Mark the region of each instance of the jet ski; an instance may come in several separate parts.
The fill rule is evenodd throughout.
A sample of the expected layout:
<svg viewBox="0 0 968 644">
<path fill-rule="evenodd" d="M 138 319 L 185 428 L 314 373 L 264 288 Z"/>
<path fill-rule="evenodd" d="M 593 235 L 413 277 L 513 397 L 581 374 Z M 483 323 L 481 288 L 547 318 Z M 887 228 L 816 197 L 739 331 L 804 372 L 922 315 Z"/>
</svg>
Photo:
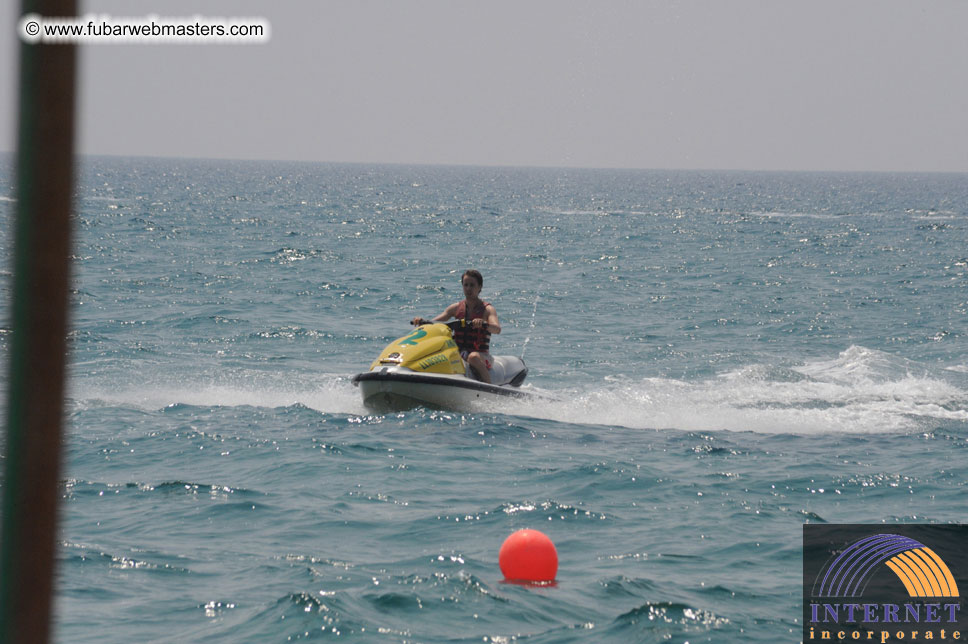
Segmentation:
<svg viewBox="0 0 968 644">
<path fill-rule="evenodd" d="M 437 322 L 420 325 L 409 334 L 390 343 L 370 366 L 369 371 L 355 375 L 351 381 L 361 389 L 364 406 L 379 411 L 403 410 L 423 406 L 460 411 L 487 408 L 494 403 L 512 398 L 528 397 L 529 393 L 519 389 L 529 371 L 521 358 L 510 356 L 493 356 L 489 383 L 482 382 L 461 356 L 454 338 L 454 330 L 465 324 L 465 320 L 458 320 L 448 323 Z"/>
</svg>

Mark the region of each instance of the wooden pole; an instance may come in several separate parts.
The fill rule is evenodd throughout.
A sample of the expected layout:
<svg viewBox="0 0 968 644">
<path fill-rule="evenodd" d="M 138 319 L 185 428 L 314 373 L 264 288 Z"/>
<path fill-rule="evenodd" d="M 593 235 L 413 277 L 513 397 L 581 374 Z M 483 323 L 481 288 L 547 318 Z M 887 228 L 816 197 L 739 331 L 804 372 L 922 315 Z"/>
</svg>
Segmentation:
<svg viewBox="0 0 968 644">
<path fill-rule="evenodd" d="M 12 332 L 9 356 L 8 415 L 3 484 L 3 529 L 0 544 L 0 641 L 9 644 L 49 642 L 50 635 L 52 595 L 56 546 L 57 506 L 61 492 L 59 479 L 69 295 L 73 177 L 76 46 L 72 44 L 21 44 L 15 240 L 12 292 Z M 23 15 L 32 13 L 47 17 L 76 16 L 75 0 L 23 0 Z"/>
</svg>

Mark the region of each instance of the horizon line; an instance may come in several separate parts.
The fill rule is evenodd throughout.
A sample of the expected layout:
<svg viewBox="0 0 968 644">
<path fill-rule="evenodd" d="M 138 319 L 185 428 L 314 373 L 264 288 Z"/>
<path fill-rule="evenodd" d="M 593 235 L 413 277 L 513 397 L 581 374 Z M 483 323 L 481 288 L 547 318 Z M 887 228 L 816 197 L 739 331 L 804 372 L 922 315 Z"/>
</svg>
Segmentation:
<svg viewBox="0 0 968 644">
<path fill-rule="evenodd" d="M 644 167 L 635 166 L 551 165 L 503 163 L 489 163 L 413 161 L 361 161 L 271 158 L 193 155 L 185 156 L 174 156 L 162 154 L 84 152 L 75 154 L 78 159 L 93 158 L 119 158 L 188 161 L 213 161 L 259 163 L 285 163 L 319 165 L 373 166 L 457 168 L 540 170 L 618 171 L 643 172 L 777 173 L 828 174 L 899 174 L 921 175 L 934 174 L 957 175 L 968 174 L 968 170 L 856 169 L 755 168 L 747 167 Z M 16 150 L 0 150 L 0 155 L 16 157 Z"/>
</svg>

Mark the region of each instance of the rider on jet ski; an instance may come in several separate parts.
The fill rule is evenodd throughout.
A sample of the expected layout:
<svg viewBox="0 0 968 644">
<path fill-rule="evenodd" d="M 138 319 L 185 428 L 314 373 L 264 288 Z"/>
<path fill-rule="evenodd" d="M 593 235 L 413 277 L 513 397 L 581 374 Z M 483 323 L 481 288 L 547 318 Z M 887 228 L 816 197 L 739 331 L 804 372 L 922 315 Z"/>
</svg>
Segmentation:
<svg viewBox="0 0 968 644">
<path fill-rule="evenodd" d="M 466 320 L 466 324 L 454 331 L 454 338 L 463 357 L 483 382 L 491 383 L 489 371 L 493 363 L 489 350 L 489 339 L 492 334 L 499 334 L 501 330 L 496 311 L 493 305 L 480 299 L 479 295 L 483 285 L 483 278 L 480 272 L 472 269 L 465 272 L 462 277 L 462 283 L 465 299 L 449 306 L 446 310 L 429 321 L 420 317 L 414 318 L 411 323 L 415 325 L 427 324 L 431 322 L 442 322 L 453 318 Z"/>
</svg>

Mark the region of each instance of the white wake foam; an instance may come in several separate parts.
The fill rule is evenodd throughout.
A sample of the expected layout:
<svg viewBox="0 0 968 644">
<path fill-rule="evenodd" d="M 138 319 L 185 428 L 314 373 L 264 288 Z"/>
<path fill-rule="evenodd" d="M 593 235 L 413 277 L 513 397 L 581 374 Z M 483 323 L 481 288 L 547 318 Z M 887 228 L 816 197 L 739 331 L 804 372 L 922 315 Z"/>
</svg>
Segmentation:
<svg viewBox="0 0 968 644">
<path fill-rule="evenodd" d="M 968 391 L 962 377 L 944 378 L 908 361 L 861 347 L 851 347 L 833 360 L 814 361 L 790 368 L 755 365 L 696 382 L 659 378 L 618 381 L 602 386 L 558 392 L 559 402 L 517 403 L 514 412 L 561 421 L 641 428 L 698 431 L 724 430 L 798 434 L 908 432 L 925 430 L 947 422 L 968 422 Z"/>
<path fill-rule="evenodd" d="M 968 375 L 949 369 L 931 369 L 888 353 L 852 346 L 833 359 L 808 361 L 795 366 L 752 365 L 703 380 L 691 381 L 664 378 L 608 379 L 582 387 L 555 389 L 525 386 L 537 393 L 548 394 L 547 398 L 507 401 L 494 411 L 570 423 L 694 431 L 723 430 L 802 434 L 827 433 L 870 433 L 927 431 L 943 424 L 968 422 Z M 361 403 L 359 392 L 347 375 L 323 374 L 313 377 L 260 374 L 227 382 L 157 383 L 124 387 L 77 385 L 71 396 L 81 406 L 113 405 L 155 410 L 178 404 L 208 407 L 239 406 L 277 408 L 300 404 L 323 413 L 358 415 L 368 413 Z"/>
<path fill-rule="evenodd" d="M 300 405 L 325 413 L 354 414 L 366 413 L 358 391 L 345 376 L 324 374 L 309 382 L 304 379 L 287 384 L 275 380 L 268 384 L 261 378 L 237 378 L 232 383 L 204 381 L 192 383 L 157 382 L 143 385 L 106 388 L 94 384 L 78 385 L 70 392 L 70 398 L 81 407 L 103 406 L 121 406 L 150 411 L 154 411 L 176 405 L 186 405 L 204 407 L 232 407 L 247 406 L 272 409 Z"/>
</svg>

